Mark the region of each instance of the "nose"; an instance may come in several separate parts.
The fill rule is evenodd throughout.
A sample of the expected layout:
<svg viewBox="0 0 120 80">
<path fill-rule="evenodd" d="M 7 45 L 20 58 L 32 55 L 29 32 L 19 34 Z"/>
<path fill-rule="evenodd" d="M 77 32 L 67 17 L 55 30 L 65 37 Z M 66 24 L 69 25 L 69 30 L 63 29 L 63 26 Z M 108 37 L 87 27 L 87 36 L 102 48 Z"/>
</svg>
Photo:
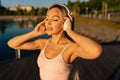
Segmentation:
<svg viewBox="0 0 120 80">
<path fill-rule="evenodd" d="M 51 20 L 47 20 L 46 23 L 49 25 L 51 25 Z"/>
</svg>

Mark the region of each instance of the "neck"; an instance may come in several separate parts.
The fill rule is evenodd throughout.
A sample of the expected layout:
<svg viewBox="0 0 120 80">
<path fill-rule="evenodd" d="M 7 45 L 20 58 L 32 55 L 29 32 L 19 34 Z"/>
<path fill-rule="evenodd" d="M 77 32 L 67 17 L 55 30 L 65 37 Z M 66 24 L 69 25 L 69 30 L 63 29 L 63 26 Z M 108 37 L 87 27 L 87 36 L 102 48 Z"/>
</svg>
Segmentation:
<svg viewBox="0 0 120 80">
<path fill-rule="evenodd" d="M 56 35 L 52 35 L 51 42 L 55 44 L 59 44 L 64 43 L 65 39 L 66 39 L 64 35 L 65 34 L 60 34 Z"/>
</svg>

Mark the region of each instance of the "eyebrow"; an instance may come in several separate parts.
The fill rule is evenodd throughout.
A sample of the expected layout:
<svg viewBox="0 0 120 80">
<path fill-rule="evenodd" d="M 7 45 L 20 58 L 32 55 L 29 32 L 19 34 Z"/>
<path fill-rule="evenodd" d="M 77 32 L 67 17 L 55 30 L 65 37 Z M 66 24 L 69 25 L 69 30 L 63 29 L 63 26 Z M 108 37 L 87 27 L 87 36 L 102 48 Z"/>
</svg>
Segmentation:
<svg viewBox="0 0 120 80">
<path fill-rule="evenodd" d="M 53 15 L 52 17 L 56 17 L 61 18 L 57 15 Z M 49 18 L 49 15 L 46 15 L 46 18 L 48 16 Z"/>
</svg>

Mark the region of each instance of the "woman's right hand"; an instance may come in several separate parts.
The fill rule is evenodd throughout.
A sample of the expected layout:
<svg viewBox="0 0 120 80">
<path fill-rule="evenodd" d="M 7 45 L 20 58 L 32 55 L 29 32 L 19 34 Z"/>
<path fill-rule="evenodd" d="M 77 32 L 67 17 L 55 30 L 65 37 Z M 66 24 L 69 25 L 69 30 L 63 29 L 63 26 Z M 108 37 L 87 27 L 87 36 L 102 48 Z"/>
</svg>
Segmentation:
<svg viewBox="0 0 120 80">
<path fill-rule="evenodd" d="M 21 49 L 32 50 L 40 48 L 39 47 L 39 45 L 35 44 L 35 40 L 34 42 L 32 41 L 29 42 L 28 40 L 29 40 L 40 35 L 42 35 L 46 33 L 45 28 L 45 20 L 43 21 L 37 25 L 33 31 L 28 33 L 17 36 L 13 38 L 8 41 L 8 45 L 12 48 L 17 49 Z"/>
<path fill-rule="evenodd" d="M 33 29 L 33 33 L 37 36 L 41 35 L 46 34 L 46 33 L 45 20 L 41 21 L 43 22 L 38 23 L 34 30 Z"/>
</svg>

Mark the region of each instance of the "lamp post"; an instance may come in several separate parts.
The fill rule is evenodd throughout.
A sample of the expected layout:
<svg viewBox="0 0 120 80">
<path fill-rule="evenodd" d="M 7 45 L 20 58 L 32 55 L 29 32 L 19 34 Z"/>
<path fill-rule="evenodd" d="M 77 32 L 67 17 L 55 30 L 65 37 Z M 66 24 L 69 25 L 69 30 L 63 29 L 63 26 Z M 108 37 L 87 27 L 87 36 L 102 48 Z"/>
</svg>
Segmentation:
<svg viewBox="0 0 120 80">
<path fill-rule="evenodd" d="M 106 18 L 107 17 L 108 5 L 105 1 L 102 1 L 102 13 L 105 17 Z"/>
<path fill-rule="evenodd" d="M 107 16 L 107 10 L 108 6 L 106 2 L 105 4 L 105 19 Z"/>
<path fill-rule="evenodd" d="M 86 17 L 88 17 L 88 7 L 86 7 Z"/>
</svg>

